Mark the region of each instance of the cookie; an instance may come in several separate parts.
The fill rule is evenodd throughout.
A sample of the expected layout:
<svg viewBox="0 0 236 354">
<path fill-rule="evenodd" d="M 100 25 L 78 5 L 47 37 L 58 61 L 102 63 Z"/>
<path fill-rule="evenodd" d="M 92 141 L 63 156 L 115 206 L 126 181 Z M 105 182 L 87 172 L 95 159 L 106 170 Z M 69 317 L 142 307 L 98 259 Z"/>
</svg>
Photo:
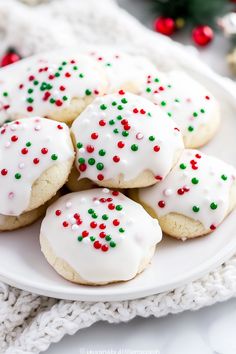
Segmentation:
<svg viewBox="0 0 236 354">
<path fill-rule="evenodd" d="M 121 51 L 115 51 L 109 48 L 100 48 L 97 50 L 90 50 L 87 52 L 101 67 L 105 71 L 108 82 L 108 87 L 107 92 L 110 93 L 116 92 L 121 89 L 134 93 L 139 93 L 145 84 L 147 76 L 156 73 L 156 67 L 146 58 L 142 56 L 138 56 L 130 55 Z"/>
<path fill-rule="evenodd" d="M 70 281 L 81 284 L 98 285 L 130 280 L 146 268 L 152 258 L 157 243 L 161 241 L 162 233 L 157 220 L 150 217 L 141 206 L 117 191 L 111 191 L 105 188 L 101 189 L 96 189 L 68 194 L 64 196 L 50 206 L 42 223 L 40 234 L 41 249 L 47 260 L 58 273 Z"/>
<path fill-rule="evenodd" d="M 76 155 L 76 166 L 80 174 L 79 179 L 87 178 L 101 186 L 120 188 L 131 188 L 148 186 L 163 180 L 178 159 L 183 149 L 183 143 L 182 136 L 175 124 L 171 121 L 166 120 L 165 113 L 158 107 L 151 102 L 142 97 L 120 90 L 118 94 L 111 94 L 95 99 L 74 122 L 71 129 L 74 142 L 77 150 Z"/>
<path fill-rule="evenodd" d="M 1 123 L 7 120 L 13 120 L 24 117 L 37 115 L 69 123 L 71 123 L 78 115 L 96 96 L 104 94 L 107 88 L 108 83 L 104 71 L 90 56 L 83 54 L 65 54 L 62 52 L 53 52 L 35 56 L 21 61 L 1 70 L 0 77 L 0 109 Z"/>
<path fill-rule="evenodd" d="M 134 199 L 139 201 L 152 216 L 157 218 L 163 231 L 169 235 L 183 240 L 205 235 L 215 230 L 223 221 L 226 217 L 236 206 L 236 171 L 234 167 L 214 157 L 205 154 L 196 150 L 189 149 L 184 151 L 178 163 L 169 174 L 164 181 L 152 187 L 135 191 L 133 194 Z"/>
<path fill-rule="evenodd" d="M 74 151 L 70 136 L 69 128 L 65 124 L 43 118 L 36 117 L 36 118 L 18 120 L 4 125 L 0 131 L 0 152 L 1 156 L 0 161 L 0 214 L 7 216 L 18 216 L 28 211 L 38 208 L 54 196 L 59 189 L 63 186 L 67 179 L 73 163 L 74 157 Z"/>
<path fill-rule="evenodd" d="M 69 175 L 68 179 L 66 183 L 66 187 L 72 192 L 81 191 L 94 188 L 95 187 L 97 187 L 97 185 L 88 179 L 85 178 L 78 181 L 79 175 L 78 171 L 75 166 L 73 166 Z"/>
<path fill-rule="evenodd" d="M 220 111 L 219 104 L 211 93 L 204 87 L 185 73 L 180 71 L 173 71 L 166 74 L 164 73 L 156 72 L 156 75 L 148 75 L 146 84 L 140 94 L 162 108 L 167 114 L 166 119 L 173 119 L 178 126 L 179 126 L 184 138 L 185 147 L 192 148 L 196 148 L 202 146 L 212 139 L 218 129 L 220 121 Z"/>
</svg>

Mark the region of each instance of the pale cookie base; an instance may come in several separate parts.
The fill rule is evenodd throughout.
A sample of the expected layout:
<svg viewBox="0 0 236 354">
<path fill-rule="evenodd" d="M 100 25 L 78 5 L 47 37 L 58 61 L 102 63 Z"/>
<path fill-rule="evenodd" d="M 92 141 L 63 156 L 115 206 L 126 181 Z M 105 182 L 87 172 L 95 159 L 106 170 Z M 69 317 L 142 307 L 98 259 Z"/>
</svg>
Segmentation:
<svg viewBox="0 0 236 354">
<path fill-rule="evenodd" d="M 97 185 L 93 182 L 86 178 L 82 179 L 78 181 L 79 176 L 79 172 L 77 170 L 75 166 L 72 167 L 66 186 L 71 192 L 83 191 L 84 190 L 91 189 L 97 187 Z"/>
<path fill-rule="evenodd" d="M 55 270 L 59 274 L 64 278 L 74 283 L 85 285 L 92 285 L 96 286 L 101 285 L 106 285 L 112 283 L 124 281 L 123 279 L 118 280 L 118 279 L 111 282 L 100 282 L 94 283 L 86 280 L 81 277 L 80 274 L 75 271 L 66 261 L 62 259 L 57 257 L 54 253 L 52 248 L 45 236 L 40 235 L 41 250 L 48 262 Z M 155 252 L 156 246 L 150 248 L 149 252 L 142 260 L 135 276 L 136 276 L 140 273 L 147 267 L 151 260 Z"/>
<path fill-rule="evenodd" d="M 121 174 L 112 179 L 100 181 L 95 182 L 100 186 L 111 188 L 123 189 L 130 188 L 138 188 L 147 187 L 152 185 L 158 183 L 158 180 L 157 180 L 152 172 L 148 170 L 147 170 L 145 171 L 144 171 L 139 175 L 135 178 L 131 180 L 124 180 L 124 178 L 123 174 Z M 176 151 L 172 164 L 172 168 L 177 163 L 182 152 L 182 148 L 181 150 Z"/>
<path fill-rule="evenodd" d="M 205 228 L 203 224 L 199 221 L 193 219 L 181 214 L 175 213 L 170 213 L 166 215 L 159 217 L 154 210 L 140 199 L 138 193 L 138 189 L 128 191 L 129 197 L 135 201 L 141 204 L 144 208 L 150 215 L 158 220 L 161 228 L 164 233 L 174 238 L 183 240 L 183 241 L 194 238 L 206 235 L 214 231 Z M 229 196 L 229 206 L 225 218 L 229 215 L 232 210 L 236 207 L 236 180 L 230 189 Z"/>
<path fill-rule="evenodd" d="M 50 168 L 41 175 L 34 183 L 32 187 L 30 202 L 28 208 L 25 210 L 26 212 L 37 208 L 42 205 L 53 197 L 57 192 L 66 182 L 70 173 L 74 158 L 69 160 L 55 165 Z"/>
<path fill-rule="evenodd" d="M 206 144 L 214 137 L 217 132 L 219 128 L 220 122 L 220 110 L 217 104 L 215 108 L 215 109 L 211 116 L 210 120 L 204 125 L 200 125 L 198 129 L 197 129 L 193 132 L 188 133 L 183 135 L 184 144 L 186 148 L 198 148 Z"/>
</svg>

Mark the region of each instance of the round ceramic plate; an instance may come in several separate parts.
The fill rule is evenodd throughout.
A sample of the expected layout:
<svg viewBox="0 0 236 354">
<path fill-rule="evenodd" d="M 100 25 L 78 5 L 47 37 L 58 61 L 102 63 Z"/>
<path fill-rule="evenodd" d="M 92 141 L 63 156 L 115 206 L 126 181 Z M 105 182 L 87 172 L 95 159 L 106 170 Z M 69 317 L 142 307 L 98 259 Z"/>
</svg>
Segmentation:
<svg viewBox="0 0 236 354">
<path fill-rule="evenodd" d="M 17 287 L 43 295 L 65 299 L 95 301 L 121 300 L 132 299 L 173 289 L 199 277 L 221 264 L 236 251 L 236 211 L 234 211 L 215 232 L 208 236 L 185 242 L 178 241 L 165 236 L 159 245 L 151 265 L 141 274 L 134 279 L 128 282 L 98 287 L 80 286 L 69 282 L 60 277 L 50 266 L 46 261 L 40 250 L 39 237 L 40 222 L 26 228 L 13 232 L 0 233 L 0 280 Z M 222 87 L 212 79 L 204 77 L 197 77 L 204 82 L 221 102 L 222 118 L 221 129 L 211 143 L 202 149 L 236 166 L 236 142 L 235 138 L 236 126 L 235 114 L 236 110 L 236 100 Z"/>
</svg>

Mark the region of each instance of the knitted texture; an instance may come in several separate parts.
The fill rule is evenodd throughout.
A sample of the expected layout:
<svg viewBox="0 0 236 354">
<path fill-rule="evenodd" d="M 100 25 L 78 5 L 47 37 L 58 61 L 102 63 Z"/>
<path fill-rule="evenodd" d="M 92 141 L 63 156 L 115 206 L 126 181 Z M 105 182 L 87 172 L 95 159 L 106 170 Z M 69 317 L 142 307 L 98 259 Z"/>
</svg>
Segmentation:
<svg viewBox="0 0 236 354">
<path fill-rule="evenodd" d="M 114 45 L 132 53 L 143 54 L 147 56 L 162 70 L 168 70 L 175 67 L 196 67 L 226 88 L 229 94 L 236 88 L 230 80 L 221 78 L 214 73 L 195 56 L 186 62 L 186 55 L 181 45 L 174 43 L 169 39 L 150 32 L 124 11 L 118 8 L 113 0 L 65 0 L 49 1 L 25 0 L 20 3 L 16 0 L 0 0 L 0 56 L 10 46 L 15 47 L 22 56 L 26 56 L 53 48 L 82 46 L 87 44 L 104 45 Z M 51 343 L 59 341 L 66 334 L 73 334 L 82 328 L 88 327 L 99 320 L 103 320 L 111 323 L 126 322 L 137 316 L 146 317 L 151 316 L 160 317 L 172 313 L 176 313 L 189 309 L 194 310 L 236 296 L 236 255 L 224 264 L 200 279 L 172 291 L 147 297 L 142 299 L 119 302 L 92 303 L 86 302 L 57 300 L 29 293 L 0 283 L 0 353 L 12 354 L 29 353 L 38 353 L 46 350 Z M 33 5 L 39 2 L 43 3 L 36 6 L 26 6 L 23 2 Z"/>
</svg>

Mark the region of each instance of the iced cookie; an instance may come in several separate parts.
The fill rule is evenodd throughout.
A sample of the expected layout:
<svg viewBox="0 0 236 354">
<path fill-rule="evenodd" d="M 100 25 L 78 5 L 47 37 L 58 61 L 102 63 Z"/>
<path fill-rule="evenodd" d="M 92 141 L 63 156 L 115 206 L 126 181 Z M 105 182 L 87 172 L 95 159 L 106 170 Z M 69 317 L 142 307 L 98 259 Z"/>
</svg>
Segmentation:
<svg viewBox="0 0 236 354">
<path fill-rule="evenodd" d="M 215 230 L 236 205 L 236 172 L 234 167 L 214 157 L 205 154 L 196 150 L 185 150 L 182 155 L 178 163 L 169 174 L 164 181 L 152 187 L 145 189 L 141 189 L 132 194 L 134 199 L 139 201 L 152 216 L 158 218 L 162 230 L 169 235 L 183 240 L 207 234 Z"/>
<path fill-rule="evenodd" d="M 28 116 L 33 116 L 37 115 L 69 123 L 93 100 L 96 96 L 104 94 L 108 84 L 104 71 L 89 55 L 79 54 L 65 54 L 61 52 L 41 54 L 24 60 L 0 70 L 0 109 L 1 123 L 7 120 L 12 120 Z"/>
<path fill-rule="evenodd" d="M 161 241 L 162 233 L 157 220 L 149 216 L 141 206 L 117 191 L 111 191 L 105 188 L 67 194 L 50 206 L 42 223 L 40 235 L 41 248 L 47 260 L 57 272 L 65 278 L 75 283 L 97 285 L 129 280 L 145 269 L 150 262 L 155 250 L 156 244 Z"/>
<path fill-rule="evenodd" d="M 166 176 L 178 159 L 183 149 L 183 145 L 182 136 L 175 124 L 171 121 L 166 120 L 165 113 L 158 107 L 144 98 L 120 90 L 118 94 L 111 94 L 94 100 L 74 122 L 71 129 L 74 142 L 77 150 L 76 157 L 76 164 L 77 168 L 80 173 L 80 179 L 87 178 L 100 185 L 108 187 L 121 188 L 131 188 L 148 186 L 162 180 Z"/>
<path fill-rule="evenodd" d="M 7 216 L 18 216 L 28 211 L 38 208 L 54 196 L 66 181 L 70 172 L 74 158 L 74 153 L 70 135 L 69 129 L 65 124 L 42 118 L 34 118 L 30 119 L 21 119 L 5 125 L 0 129 L 0 196 L 0 214 Z"/>
<path fill-rule="evenodd" d="M 156 67 L 146 58 L 142 56 L 134 56 L 120 51 L 116 51 L 106 48 L 102 48 L 98 50 L 87 51 L 91 57 L 95 59 L 105 72 L 108 80 L 108 93 L 116 92 L 120 89 L 134 93 L 139 93 L 142 88 L 145 84 L 147 76 L 156 73 Z"/>
<path fill-rule="evenodd" d="M 167 113 L 167 119 L 173 119 L 180 128 L 183 135 L 185 146 L 191 148 L 199 147 L 207 143 L 215 134 L 219 126 L 220 118 L 220 112 L 218 103 L 211 93 L 206 88 L 183 72 L 179 71 L 174 71 L 167 74 L 156 72 L 156 75 L 149 75 L 146 83 L 141 94 L 143 96 L 150 100 L 162 108 Z"/>
</svg>

